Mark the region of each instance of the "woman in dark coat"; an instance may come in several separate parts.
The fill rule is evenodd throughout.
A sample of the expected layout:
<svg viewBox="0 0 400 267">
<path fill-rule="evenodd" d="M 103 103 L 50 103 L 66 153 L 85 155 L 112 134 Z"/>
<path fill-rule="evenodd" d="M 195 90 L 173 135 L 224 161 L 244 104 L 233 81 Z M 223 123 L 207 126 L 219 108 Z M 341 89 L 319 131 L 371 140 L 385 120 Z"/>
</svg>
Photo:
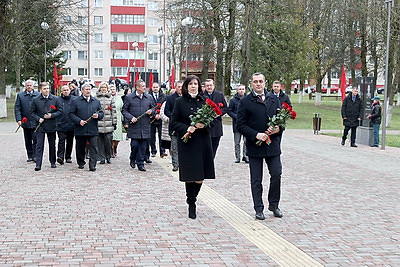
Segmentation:
<svg viewBox="0 0 400 267">
<path fill-rule="evenodd" d="M 201 83 L 197 76 L 191 75 L 186 78 L 183 84 L 182 91 L 182 96 L 176 100 L 170 123 L 171 130 L 177 134 L 178 144 L 179 180 L 185 182 L 187 201 L 189 208 L 189 218 L 196 219 L 196 207 L 195 203 L 204 179 L 215 179 L 213 155 L 210 133 L 209 132 L 210 128 L 201 123 L 196 123 L 196 126 L 191 126 L 191 120 L 188 115 L 191 115 L 203 106 L 205 102 L 202 91 L 200 87 Z M 187 132 L 191 132 L 191 137 L 186 143 L 181 139 Z"/>
</svg>

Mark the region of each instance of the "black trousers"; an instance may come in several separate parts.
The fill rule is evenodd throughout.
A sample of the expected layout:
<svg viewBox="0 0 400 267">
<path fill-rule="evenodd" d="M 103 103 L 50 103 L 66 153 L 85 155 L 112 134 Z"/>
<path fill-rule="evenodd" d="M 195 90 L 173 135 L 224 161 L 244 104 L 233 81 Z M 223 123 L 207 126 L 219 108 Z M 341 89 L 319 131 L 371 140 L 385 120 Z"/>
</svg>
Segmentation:
<svg viewBox="0 0 400 267">
<path fill-rule="evenodd" d="M 253 200 L 254 208 L 256 212 L 263 211 L 264 207 L 262 196 L 263 192 L 263 187 L 262 183 L 263 179 L 263 159 L 266 163 L 269 171 L 270 176 L 270 180 L 268 196 L 268 201 L 271 206 L 278 209 L 280 199 L 281 191 L 281 181 L 282 167 L 280 158 L 280 154 L 276 156 L 262 158 L 250 157 L 249 156 L 250 177 L 252 196 Z"/>
<path fill-rule="evenodd" d="M 158 139 L 159 143 L 160 155 L 165 153 L 165 149 L 161 146 L 162 125 L 161 123 L 159 124 L 151 124 L 150 133 L 150 140 L 151 154 L 157 154 L 156 139 L 156 132 L 158 132 Z"/>
<path fill-rule="evenodd" d="M 219 144 L 221 137 L 221 136 L 217 137 L 211 137 L 212 146 L 214 158 L 215 158 Z"/>
<path fill-rule="evenodd" d="M 86 164 L 85 159 L 85 148 L 87 143 L 88 143 L 89 149 L 89 168 L 95 168 L 96 166 L 98 154 L 98 140 L 98 136 L 75 136 L 76 144 L 75 149 L 77 162 L 79 166 L 83 166 Z"/>
<path fill-rule="evenodd" d="M 351 130 L 350 139 L 351 144 L 355 144 L 356 136 L 356 132 L 357 126 L 355 127 L 345 126 L 342 139 L 345 140 L 347 139 L 347 137 L 349 130 Z"/>
<path fill-rule="evenodd" d="M 74 132 L 72 131 L 57 131 L 58 139 L 57 157 L 63 159 L 70 159 L 73 157 L 71 157 L 73 146 Z"/>
<path fill-rule="evenodd" d="M 51 164 L 55 164 L 56 160 L 56 147 L 55 143 L 56 139 L 56 132 L 51 132 L 47 133 L 41 132 L 36 132 L 35 134 L 37 139 L 36 150 L 36 167 L 41 167 L 42 165 L 43 156 L 45 139 L 45 135 L 47 135 L 47 138 L 49 146 L 49 160 Z"/>
<path fill-rule="evenodd" d="M 145 158 L 146 144 L 148 147 L 148 139 L 137 139 L 131 138 L 131 142 L 130 144 L 131 148 L 130 159 L 131 162 L 136 162 L 137 166 L 139 167 L 143 167 Z"/>
<path fill-rule="evenodd" d="M 99 133 L 98 140 L 98 160 L 105 161 L 103 160 L 108 160 L 111 158 L 112 140 L 112 132 L 108 133 Z"/>
<path fill-rule="evenodd" d="M 36 156 L 36 146 L 37 142 L 36 133 L 33 131 L 36 129 L 32 128 L 23 128 L 24 138 L 27 155 L 28 158 L 35 158 Z"/>
</svg>

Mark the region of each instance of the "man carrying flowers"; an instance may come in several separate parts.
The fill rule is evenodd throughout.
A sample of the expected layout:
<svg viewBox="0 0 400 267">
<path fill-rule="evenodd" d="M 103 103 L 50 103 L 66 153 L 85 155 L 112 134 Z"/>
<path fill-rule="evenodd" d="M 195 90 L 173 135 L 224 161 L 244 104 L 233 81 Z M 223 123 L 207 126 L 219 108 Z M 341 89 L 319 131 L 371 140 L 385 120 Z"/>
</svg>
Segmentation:
<svg viewBox="0 0 400 267">
<path fill-rule="evenodd" d="M 45 137 L 45 133 L 47 136 L 49 147 L 49 160 L 51 164 L 51 168 L 56 168 L 56 147 L 55 143 L 56 139 L 56 133 L 57 123 L 56 118 L 62 115 L 62 108 L 57 97 L 51 94 L 49 85 L 46 81 L 39 84 L 41 94 L 33 100 L 32 109 L 32 115 L 34 119 L 38 124 L 35 130 L 36 134 L 37 141 L 36 148 L 36 164 L 35 171 L 40 171 L 41 169 L 43 156 Z"/>
<path fill-rule="evenodd" d="M 281 107 L 279 100 L 276 95 L 269 94 L 265 88 L 265 76 L 260 73 L 254 73 L 252 77 L 251 85 L 253 90 L 250 94 L 241 99 L 238 111 L 237 120 L 238 131 L 246 137 L 247 154 L 249 158 L 250 177 L 253 202 L 257 220 L 262 220 L 266 219 L 263 212 L 264 206 L 262 198 L 263 188 L 262 184 L 263 176 L 263 162 L 265 159 L 270 175 L 270 181 L 268 197 L 269 204 L 268 209 L 273 212 L 275 217 L 283 217 L 282 213 L 279 208 L 281 179 L 282 167 L 280 158 L 281 150 L 280 146 L 282 134 L 284 127 L 278 125 L 274 126 L 269 125 L 271 119 L 277 114 Z M 270 140 L 268 145 L 266 140 Z"/>
</svg>

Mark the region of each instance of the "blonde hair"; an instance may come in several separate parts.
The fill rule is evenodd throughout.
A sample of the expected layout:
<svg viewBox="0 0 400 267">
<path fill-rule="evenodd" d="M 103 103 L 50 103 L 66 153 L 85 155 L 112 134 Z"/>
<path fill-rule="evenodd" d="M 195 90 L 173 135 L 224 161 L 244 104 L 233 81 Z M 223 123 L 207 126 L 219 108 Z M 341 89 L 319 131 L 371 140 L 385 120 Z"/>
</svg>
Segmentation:
<svg viewBox="0 0 400 267">
<path fill-rule="evenodd" d="M 108 83 L 104 82 L 101 82 L 99 85 L 98 91 L 100 91 L 102 86 L 104 86 L 108 89 L 106 90 L 109 91 L 109 87 Z"/>
</svg>

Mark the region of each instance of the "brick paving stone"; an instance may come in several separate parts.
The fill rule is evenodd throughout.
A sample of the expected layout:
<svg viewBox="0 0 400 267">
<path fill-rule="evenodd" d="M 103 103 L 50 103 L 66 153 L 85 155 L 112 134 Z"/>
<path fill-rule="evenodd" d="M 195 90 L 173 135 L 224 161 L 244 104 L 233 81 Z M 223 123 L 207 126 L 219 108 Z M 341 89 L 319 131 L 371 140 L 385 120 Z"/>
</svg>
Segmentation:
<svg viewBox="0 0 400 267">
<path fill-rule="evenodd" d="M 41 172 L 33 172 L 34 164 L 26 163 L 22 132 L 14 134 L 15 123 L 2 123 L 0 129 L 0 139 L 3 150 L 0 156 L 0 265 L 99 266 L 174 266 L 178 265 L 215 266 L 278 266 L 273 260 L 202 201 L 198 201 L 198 219 L 188 220 L 184 192 L 184 185 L 162 167 L 169 159 L 155 158 L 155 162 L 146 165 L 148 172 L 142 173 L 129 167 L 129 141 L 120 142 L 118 157 L 112 160 L 112 164 L 98 165 L 96 172 L 89 172 L 86 164 L 84 171 L 77 169 L 76 163 L 60 165 L 55 169 L 50 168 L 46 148 Z M 356 149 L 340 146 L 338 138 L 321 135 L 313 135 L 311 131 L 289 130 L 284 133 L 282 158 L 283 166 L 281 210 L 285 213 L 282 219 L 275 218 L 268 211 L 262 225 L 267 227 L 325 266 L 400 266 L 400 226 L 399 165 L 400 149 L 389 147 L 384 151 L 361 145 Z M 249 215 L 254 216 L 250 191 L 248 165 L 242 162 L 238 164 L 234 163 L 233 142 L 231 128 L 226 126 L 215 163 L 217 179 L 204 182 L 207 186 Z"/>
</svg>

